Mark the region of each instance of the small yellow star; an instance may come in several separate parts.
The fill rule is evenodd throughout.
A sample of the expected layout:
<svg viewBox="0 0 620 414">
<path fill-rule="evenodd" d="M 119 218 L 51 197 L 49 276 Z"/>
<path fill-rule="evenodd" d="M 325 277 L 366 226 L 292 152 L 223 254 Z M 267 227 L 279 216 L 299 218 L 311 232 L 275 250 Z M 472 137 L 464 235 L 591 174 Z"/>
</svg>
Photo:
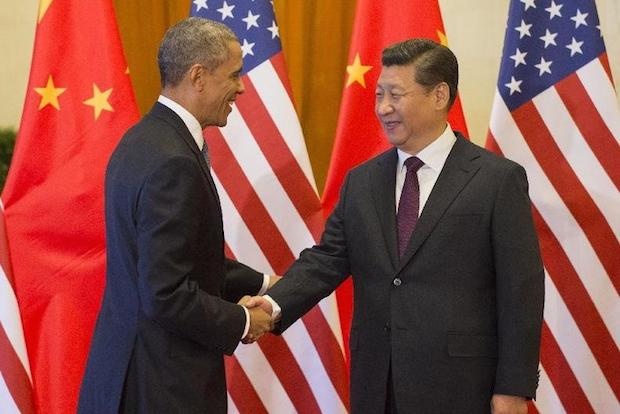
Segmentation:
<svg viewBox="0 0 620 414">
<path fill-rule="evenodd" d="M 448 47 L 448 42 L 447 37 L 444 33 L 439 30 L 437 30 L 437 35 L 440 41 L 440 44 L 446 47 Z"/>
<path fill-rule="evenodd" d="M 48 9 L 53 0 L 41 0 L 39 3 L 38 20 L 39 24 L 41 21 Z"/>
<path fill-rule="evenodd" d="M 93 96 L 87 100 L 83 101 L 84 104 L 94 107 L 94 113 L 95 121 L 99 117 L 102 111 L 105 110 L 112 112 L 115 111 L 109 103 L 108 99 L 113 89 L 111 88 L 105 91 L 101 92 L 96 84 L 93 84 Z"/>
<path fill-rule="evenodd" d="M 364 74 L 373 68 L 370 66 L 365 66 L 361 64 L 360 60 L 359 53 L 357 53 L 354 60 L 353 64 L 347 66 L 346 70 L 349 75 L 346 86 L 350 86 L 352 83 L 357 82 L 365 88 L 366 87 L 365 82 Z"/>
<path fill-rule="evenodd" d="M 39 106 L 39 110 L 43 109 L 45 106 L 50 105 L 60 111 L 60 108 L 58 100 L 58 96 L 59 96 L 66 91 L 66 88 L 56 88 L 51 75 L 49 75 L 47 83 L 44 88 L 33 88 L 42 97 Z"/>
</svg>

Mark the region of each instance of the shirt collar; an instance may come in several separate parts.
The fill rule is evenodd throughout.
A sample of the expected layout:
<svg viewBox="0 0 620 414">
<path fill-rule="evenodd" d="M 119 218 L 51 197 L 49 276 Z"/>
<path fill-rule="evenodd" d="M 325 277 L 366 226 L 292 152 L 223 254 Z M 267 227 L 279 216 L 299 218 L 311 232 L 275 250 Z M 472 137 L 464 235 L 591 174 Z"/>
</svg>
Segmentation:
<svg viewBox="0 0 620 414">
<path fill-rule="evenodd" d="M 440 136 L 419 152 L 415 156 L 425 163 L 422 168 L 429 167 L 435 171 L 440 172 L 456 140 L 456 136 L 448 123 L 444 131 Z M 401 171 L 404 165 L 404 161 L 413 155 L 398 149 L 397 148 L 398 158 L 397 171 Z"/>
<path fill-rule="evenodd" d="M 189 111 L 179 104 L 166 96 L 160 95 L 158 98 L 158 102 L 164 105 L 173 111 L 181 118 L 191 134 L 199 148 L 202 151 L 204 144 L 203 130 L 198 121 Z"/>
</svg>

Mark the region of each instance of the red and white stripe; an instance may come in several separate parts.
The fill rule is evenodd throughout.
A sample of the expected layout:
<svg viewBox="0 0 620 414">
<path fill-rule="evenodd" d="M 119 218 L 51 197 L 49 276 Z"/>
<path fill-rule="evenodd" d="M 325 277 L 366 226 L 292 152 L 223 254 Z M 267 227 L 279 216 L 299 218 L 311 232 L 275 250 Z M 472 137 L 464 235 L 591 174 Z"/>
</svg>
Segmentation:
<svg viewBox="0 0 620 414">
<path fill-rule="evenodd" d="M 5 230 L 4 207 L 0 201 L 0 375 L 0 407 L 2 407 L 2 413 L 34 413 L 32 394 L 32 380 L 18 304 L 13 288 L 11 267 L 8 254 L 7 238 Z"/>
<path fill-rule="evenodd" d="M 226 127 L 216 130 L 207 130 L 205 135 L 212 155 L 214 178 L 221 200 L 228 254 L 266 274 L 282 274 L 303 249 L 314 245 L 322 231 L 323 220 L 315 184 L 301 129 L 291 98 L 282 57 L 281 52 L 249 72 L 244 78 L 246 92 L 233 108 Z M 333 293 L 286 331 L 281 337 L 265 336 L 257 344 L 239 347 L 233 357 L 227 360 L 230 412 L 303 413 L 337 413 L 348 412 L 348 388 L 341 330 L 336 301 Z"/>
<path fill-rule="evenodd" d="M 545 318 L 542 335 L 540 384 L 536 406 L 540 413 L 616 413 L 620 412 L 620 246 L 619 240 L 620 232 L 620 111 L 603 55 L 538 95 L 511 113 L 497 91 L 495 96 L 491 118 L 489 138 L 505 156 L 518 162 L 527 169 L 534 215 L 546 271 Z"/>
</svg>

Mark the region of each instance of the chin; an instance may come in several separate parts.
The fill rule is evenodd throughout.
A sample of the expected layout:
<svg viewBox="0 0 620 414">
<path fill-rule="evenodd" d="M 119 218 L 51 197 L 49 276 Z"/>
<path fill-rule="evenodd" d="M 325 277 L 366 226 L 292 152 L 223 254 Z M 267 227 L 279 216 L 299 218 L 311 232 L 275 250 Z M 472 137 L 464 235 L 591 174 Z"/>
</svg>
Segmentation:
<svg viewBox="0 0 620 414">
<path fill-rule="evenodd" d="M 403 145 L 406 141 L 406 140 L 399 137 L 387 134 L 387 137 L 390 144 L 394 146 L 399 147 Z"/>
</svg>

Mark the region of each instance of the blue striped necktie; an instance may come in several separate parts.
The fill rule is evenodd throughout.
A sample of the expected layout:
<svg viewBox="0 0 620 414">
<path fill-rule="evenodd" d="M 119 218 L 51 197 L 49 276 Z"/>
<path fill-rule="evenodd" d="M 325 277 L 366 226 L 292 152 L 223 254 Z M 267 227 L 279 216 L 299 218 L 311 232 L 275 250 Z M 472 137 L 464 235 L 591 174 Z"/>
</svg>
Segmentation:
<svg viewBox="0 0 620 414">
<path fill-rule="evenodd" d="M 205 140 L 201 151 L 206 163 L 208 168 L 210 169 L 210 161 L 208 152 L 208 148 L 206 140 Z"/>
</svg>

